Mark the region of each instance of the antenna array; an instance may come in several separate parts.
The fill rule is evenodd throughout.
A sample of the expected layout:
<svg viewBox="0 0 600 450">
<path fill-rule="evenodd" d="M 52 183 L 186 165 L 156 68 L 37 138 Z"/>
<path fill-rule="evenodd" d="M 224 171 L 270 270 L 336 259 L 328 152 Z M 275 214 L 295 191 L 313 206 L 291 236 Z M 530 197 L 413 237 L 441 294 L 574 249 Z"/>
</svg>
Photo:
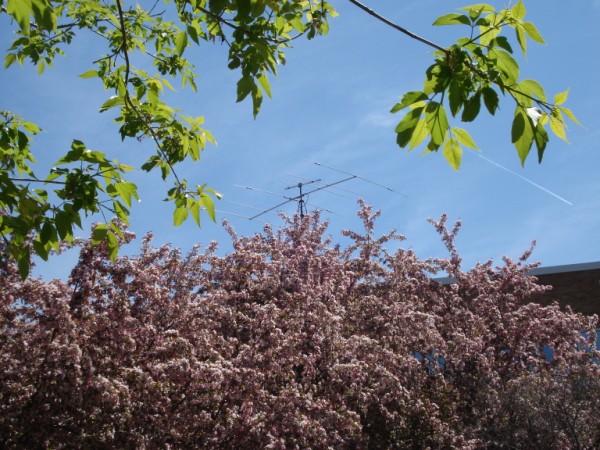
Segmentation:
<svg viewBox="0 0 600 450">
<path fill-rule="evenodd" d="M 239 203 L 231 202 L 232 203 L 261 211 L 247 218 L 250 220 L 254 220 L 291 202 L 297 202 L 298 206 L 298 214 L 303 218 L 307 212 L 307 205 L 310 205 L 306 200 L 310 194 L 330 189 L 337 186 L 355 179 L 366 182 L 393 193 L 406 197 L 406 195 L 386 186 L 355 174 L 338 169 L 313 161 L 305 161 L 320 167 L 341 173 L 348 176 L 341 179 L 328 183 L 324 182 L 320 179 L 315 179 L 307 181 L 302 181 L 290 186 L 285 187 L 285 190 L 298 189 L 298 195 L 292 196 L 285 195 L 263 189 L 247 186 L 233 185 L 236 187 L 253 191 L 266 193 L 284 198 L 285 200 L 267 209 L 262 209 Z M 314 186 L 318 186 L 307 191 L 303 190 L 309 185 Z M 320 209 L 332 213 L 329 210 L 313 205 Z M 359 196 L 356 192 L 345 190 Z M 291 176 L 298 178 L 304 178 L 302 177 Z"/>
</svg>

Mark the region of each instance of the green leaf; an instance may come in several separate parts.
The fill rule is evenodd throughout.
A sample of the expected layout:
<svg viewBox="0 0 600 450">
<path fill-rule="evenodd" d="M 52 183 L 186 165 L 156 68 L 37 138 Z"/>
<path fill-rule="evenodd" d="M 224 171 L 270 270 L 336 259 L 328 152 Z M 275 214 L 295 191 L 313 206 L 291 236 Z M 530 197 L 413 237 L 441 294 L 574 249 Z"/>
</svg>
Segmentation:
<svg viewBox="0 0 600 450">
<path fill-rule="evenodd" d="M 526 14 L 526 10 L 525 6 L 521 0 L 519 0 L 512 9 L 512 13 L 514 18 L 518 20 L 522 20 L 525 16 Z"/>
<path fill-rule="evenodd" d="M 108 228 L 106 224 L 97 224 L 94 228 L 92 232 L 92 245 L 96 245 L 102 242 L 106 239 L 108 232 Z"/>
<path fill-rule="evenodd" d="M 404 95 L 399 103 L 396 104 L 390 111 L 391 113 L 395 113 L 409 106 L 428 99 L 428 96 L 424 92 L 418 91 L 411 91 L 404 94 Z"/>
<path fill-rule="evenodd" d="M 191 213 L 194 220 L 198 227 L 200 227 L 200 206 L 198 201 L 193 200 L 189 206 L 189 210 Z"/>
<path fill-rule="evenodd" d="M 472 122 L 478 115 L 480 111 L 481 105 L 481 94 L 482 93 L 478 92 L 474 95 L 468 99 L 464 102 L 464 107 L 461 119 L 464 122 Z"/>
<path fill-rule="evenodd" d="M 430 102 L 425 109 L 425 116 L 427 123 L 427 125 L 431 138 L 433 144 L 439 147 L 445 140 L 449 127 L 447 116 L 445 109 L 440 103 L 434 102 Z"/>
<path fill-rule="evenodd" d="M 455 127 L 450 130 L 458 142 L 466 147 L 471 148 L 477 150 L 478 148 L 474 141 L 468 132 L 461 128 Z"/>
<path fill-rule="evenodd" d="M 47 0 L 32 0 L 32 9 L 36 24 L 41 28 L 48 31 L 54 31 L 57 25 L 56 21 L 56 17 L 52 8 Z"/>
<path fill-rule="evenodd" d="M 45 222 L 39 234 L 40 243 L 45 244 L 47 243 L 54 238 L 56 241 L 56 231 L 54 227 L 50 222 Z"/>
<path fill-rule="evenodd" d="M 560 114 L 560 110 L 552 113 L 550 117 L 550 128 L 555 135 L 564 141 L 568 143 L 569 142 L 566 135 L 565 128 L 565 123 Z"/>
<path fill-rule="evenodd" d="M 118 96 L 111 96 L 107 101 L 102 104 L 100 108 L 100 112 L 104 112 L 113 107 L 119 105 L 123 105 L 124 101 L 122 97 Z"/>
<path fill-rule="evenodd" d="M 402 119 L 395 128 L 395 132 L 397 133 L 397 137 L 396 141 L 401 148 L 405 147 L 410 141 L 424 108 L 420 107 L 421 108 L 416 108 L 408 112 Z"/>
<path fill-rule="evenodd" d="M 19 274 L 22 279 L 26 279 L 29 274 L 30 268 L 30 253 L 29 249 L 25 249 L 19 254 L 17 263 L 18 267 Z"/>
<path fill-rule="evenodd" d="M 260 110 L 263 98 L 262 92 L 255 84 L 252 92 L 253 110 L 253 114 L 254 118 L 256 118 Z"/>
<path fill-rule="evenodd" d="M 89 78 L 98 77 L 98 71 L 93 69 L 91 69 L 79 75 L 79 77 L 84 79 Z"/>
<path fill-rule="evenodd" d="M 443 154 L 446 159 L 451 166 L 453 168 L 458 171 L 460 167 L 462 159 L 462 149 L 458 142 L 455 139 L 451 138 L 445 142 L 443 149 Z"/>
<path fill-rule="evenodd" d="M 127 224 L 129 223 L 129 210 L 120 202 L 116 200 L 114 201 L 113 202 L 113 207 L 114 211 L 117 216 L 117 218 Z"/>
<path fill-rule="evenodd" d="M 527 79 L 522 81 L 518 84 L 517 89 L 524 91 L 527 94 L 534 97 L 539 100 L 546 102 L 547 100 L 545 91 L 541 84 L 535 80 L 531 80 Z"/>
<path fill-rule="evenodd" d="M 175 227 L 179 226 L 187 219 L 188 215 L 188 210 L 186 206 L 177 206 L 174 212 L 173 217 L 173 222 Z"/>
<path fill-rule="evenodd" d="M 495 8 L 491 5 L 483 3 L 477 3 L 479 4 L 475 4 L 459 8 L 460 10 L 473 11 L 480 13 L 487 13 L 494 12 Z"/>
<path fill-rule="evenodd" d="M 10 53 L 6 55 L 5 60 L 4 68 L 7 68 L 11 66 L 17 59 L 16 54 L 12 53 Z"/>
<path fill-rule="evenodd" d="M 199 44 L 198 32 L 194 26 L 188 25 L 186 28 L 188 34 L 191 39 L 197 44 Z"/>
<path fill-rule="evenodd" d="M 109 231 L 106 236 L 107 247 L 109 255 L 111 262 L 115 261 L 118 255 L 118 241 L 116 236 L 114 232 L 113 231 Z"/>
<path fill-rule="evenodd" d="M 119 182 L 114 183 L 114 187 L 116 191 L 123 201 L 124 201 L 128 208 L 131 208 L 131 203 L 132 205 L 131 198 L 133 197 L 139 200 L 137 192 L 137 187 L 134 183 L 130 182 L 119 181 Z"/>
<path fill-rule="evenodd" d="M 532 40 L 541 44 L 545 44 L 545 42 L 542 37 L 541 35 L 533 23 L 529 22 L 526 22 L 521 25 L 527 34 Z"/>
<path fill-rule="evenodd" d="M 523 53 L 524 54 L 526 54 L 527 50 L 527 44 L 526 33 L 522 25 L 518 23 L 515 27 L 515 31 L 517 38 L 517 40 L 520 46 Z"/>
<path fill-rule="evenodd" d="M 447 67 L 443 67 L 439 61 L 429 67 L 426 72 L 426 77 L 425 81 L 423 85 L 423 91 L 425 94 L 438 93 L 443 93 L 447 86 L 449 81 L 450 71 L 447 70 Z"/>
<path fill-rule="evenodd" d="M 496 38 L 500 32 L 500 27 L 496 26 L 481 25 L 479 28 L 480 39 L 480 44 L 484 46 L 488 46 L 492 40 Z"/>
<path fill-rule="evenodd" d="M 513 53 L 513 50 L 508 40 L 505 36 L 498 36 L 490 41 L 490 45 L 499 47 L 505 50 L 510 53 Z"/>
<path fill-rule="evenodd" d="M 415 127 L 409 142 L 409 151 L 420 145 L 427 136 L 428 136 L 429 132 L 427 128 L 426 120 L 424 119 L 420 119 Z"/>
<path fill-rule="evenodd" d="M 455 80 L 452 80 L 449 85 L 448 93 L 449 105 L 452 116 L 455 117 L 458 112 L 462 106 L 467 93 L 463 85 Z"/>
<path fill-rule="evenodd" d="M 243 101 L 252 91 L 255 87 L 255 84 L 253 78 L 249 76 L 244 76 L 237 82 L 237 102 Z"/>
<path fill-rule="evenodd" d="M 213 222 L 217 221 L 216 220 L 216 213 L 213 199 L 208 195 L 203 193 L 199 195 L 201 195 L 201 201 L 204 208 L 206 209 L 207 213 Z"/>
<path fill-rule="evenodd" d="M 517 107 L 515 111 L 511 132 L 512 142 L 517 150 L 521 163 L 523 166 L 528 155 L 534 140 L 533 124 L 522 107 Z"/>
<path fill-rule="evenodd" d="M 535 140 L 538 156 L 538 162 L 541 163 L 543 158 L 544 152 L 549 139 L 548 135 L 542 124 L 538 124 L 535 130 Z"/>
<path fill-rule="evenodd" d="M 13 16 L 16 21 L 19 25 L 22 31 L 25 35 L 29 35 L 30 25 L 30 16 L 32 13 L 32 4 L 31 0 L 8 0 L 7 9 L 7 13 Z"/>
<path fill-rule="evenodd" d="M 469 17 L 465 15 L 454 13 L 450 13 L 452 14 L 447 14 L 443 16 L 439 17 L 434 21 L 433 26 L 453 25 L 462 24 L 467 25 L 471 25 L 471 21 Z"/>
<path fill-rule="evenodd" d="M 555 95 L 554 98 L 554 104 L 556 105 L 560 105 L 566 102 L 569 93 L 569 89 Z"/>
<path fill-rule="evenodd" d="M 260 74 L 257 78 L 258 81 L 269 98 L 271 98 L 271 87 L 267 76 L 263 74 Z"/>
<path fill-rule="evenodd" d="M 493 49 L 489 51 L 489 55 L 496 63 L 497 68 L 503 73 L 505 82 L 510 85 L 516 83 L 519 77 L 519 66 L 516 60 L 507 52 L 503 50 L 497 49 Z"/>
<path fill-rule="evenodd" d="M 499 105 L 499 99 L 498 95 L 495 90 L 490 87 L 486 87 L 482 88 L 481 91 L 485 105 L 490 114 L 494 115 Z"/>
<path fill-rule="evenodd" d="M 56 229 L 61 240 L 65 240 L 68 236 L 72 235 L 73 227 L 73 221 L 69 213 L 63 211 L 59 211 L 55 216 L 55 223 Z"/>
<path fill-rule="evenodd" d="M 572 121 L 577 124 L 577 125 L 582 126 L 582 125 L 579 121 L 575 116 L 571 110 L 571 109 L 564 107 L 559 107 L 559 110 L 564 114 Z"/>
<path fill-rule="evenodd" d="M 39 241 L 35 240 L 32 243 L 36 255 L 43 259 L 45 261 L 49 260 L 48 259 L 49 253 L 49 246 L 43 244 Z"/>
<path fill-rule="evenodd" d="M 183 53 L 188 44 L 188 36 L 187 32 L 183 31 L 176 36 L 175 41 L 175 48 L 178 55 L 178 56 L 182 56 Z"/>
</svg>

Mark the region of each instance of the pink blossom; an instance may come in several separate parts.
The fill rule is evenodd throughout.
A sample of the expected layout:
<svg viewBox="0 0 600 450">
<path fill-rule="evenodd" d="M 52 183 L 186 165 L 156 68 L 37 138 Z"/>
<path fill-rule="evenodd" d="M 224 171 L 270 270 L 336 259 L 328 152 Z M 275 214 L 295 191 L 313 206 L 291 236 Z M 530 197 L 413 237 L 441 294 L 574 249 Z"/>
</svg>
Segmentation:
<svg viewBox="0 0 600 450">
<path fill-rule="evenodd" d="M 143 239 L 139 256 L 121 257 L 111 265 L 105 248 L 80 240 L 81 255 L 68 281 L 20 280 L 17 269 L 3 259 L 0 275 L 0 447 L 5 448 L 401 448 L 588 448 L 600 439 L 598 352 L 593 349 L 597 319 L 561 310 L 556 304 L 544 307 L 530 301 L 545 289 L 525 273 L 533 266 L 507 259 L 500 268 L 486 262 L 464 272 L 454 242 L 460 224 L 448 230 L 445 217 L 434 224 L 451 255 L 446 259 L 419 260 L 410 250 L 386 251 L 385 243 L 402 237 L 395 234 L 374 235 L 375 212 L 363 205 L 359 214 L 364 223 L 364 232 L 345 231 L 353 243 L 345 248 L 333 246 L 318 215 L 289 218 L 287 226 L 277 231 L 267 226 L 262 234 L 241 238 L 231 230 L 234 252 L 220 257 L 213 242 L 203 254 L 197 246 L 186 255 L 168 246 L 152 247 L 150 235 Z M 456 283 L 445 287 L 430 276 L 443 271 L 456 279 Z M 545 357 L 550 348 L 554 358 Z"/>
</svg>

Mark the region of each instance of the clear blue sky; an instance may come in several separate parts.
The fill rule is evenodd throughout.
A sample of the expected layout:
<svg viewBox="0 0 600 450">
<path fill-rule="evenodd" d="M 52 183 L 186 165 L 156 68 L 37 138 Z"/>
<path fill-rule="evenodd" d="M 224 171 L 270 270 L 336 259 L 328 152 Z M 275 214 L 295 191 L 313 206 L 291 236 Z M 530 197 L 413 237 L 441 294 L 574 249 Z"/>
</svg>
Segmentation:
<svg viewBox="0 0 600 450">
<path fill-rule="evenodd" d="M 478 120 L 467 128 L 479 145 L 483 158 L 467 152 L 460 173 L 451 169 L 440 155 L 421 155 L 418 149 L 409 154 L 395 145 L 394 125 L 401 118 L 387 112 L 404 92 L 421 88 L 425 69 L 432 61 L 429 48 L 387 27 L 343 0 L 332 0 L 341 15 L 332 21 L 330 35 L 309 42 L 299 41 L 287 52 L 288 62 L 272 82 L 273 100 L 266 100 L 257 119 L 253 121 L 250 103 L 235 104 L 235 84 L 239 75 L 226 69 L 227 47 L 220 45 L 203 45 L 189 54 L 200 75 L 197 94 L 181 89 L 169 99 L 188 115 L 203 115 L 219 145 L 206 148 L 201 161 L 178 169 L 193 184 L 207 183 L 225 195 L 216 208 L 248 217 L 256 211 L 238 204 L 267 209 L 282 201 L 276 196 L 234 187 L 238 184 L 290 195 L 296 191 L 284 189 L 303 179 L 335 182 L 345 175 L 304 162 L 309 159 L 370 179 L 406 195 L 398 195 L 357 179 L 339 186 L 352 192 L 321 192 L 311 195 L 308 202 L 333 211 L 323 215 L 331 221 L 330 232 L 337 240 L 341 229 L 358 228 L 356 199 L 360 196 L 384 213 L 377 230 L 382 233 L 394 228 L 408 238 L 400 245 L 414 249 L 422 257 L 446 255 L 427 218 L 447 212 L 451 220 L 462 219 L 463 227 L 458 243 L 467 268 L 477 262 L 506 255 L 516 258 L 536 239 L 538 243 L 533 257 L 545 266 L 600 261 L 600 86 L 597 80 L 600 69 L 600 0 L 583 0 L 570 4 L 556 0 L 525 0 L 529 19 L 537 25 L 548 45 L 529 44 L 528 60 L 521 60 L 522 77 L 536 79 L 545 86 L 549 96 L 571 87 L 568 103 L 585 127 L 569 126 L 570 145 L 552 136 L 542 165 L 532 157 L 522 169 L 510 141 L 511 104 L 507 103 L 495 119 Z M 84 38 L 40 77 L 31 66 L 0 71 L 0 106 L 39 124 L 45 131 L 33 144 L 41 163 L 51 163 L 67 150 L 73 138 L 82 139 L 90 148 L 102 150 L 127 163 L 139 163 L 151 148 L 150 143 L 120 142 L 111 114 L 98 114 L 98 109 L 108 95 L 96 80 L 77 79 L 76 75 L 89 69 L 98 52 L 94 38 Z M 170 243 L 185 250 L 196 244 L 217 240 L 224 253 L 231 247 L 222 226 L 205 219 L 200 230 L 191 221 L 176 229 L 172 225 L 172 205 L 161 201 L 171 184 L 162 184 L 156 174 L 135 173 L 131 176 L 139 184 L 142 202 L 133 207 L 131 228 L 140 236 L 153 230 L 156 244 Z M 389 19 L 441 45 L 448 46 L 463 30 L 459 27 L 430 27 L 435 18 L 464 3 L 426 0 L 391 2 L 374 1 L 366 3 Z M 66 256 L 38 269 L 45 277 L 64 276 L 75 256 Z M 262 223 L 223 213 L 241 235 L 261 231 Z M 8 22 L 0 20 L 0 39 L 5 50 L 10 40 Z M 272 223 L 281 224 L 276 213 L 261 218 Z M 281 210 L 292 214 L 297 206 L 291 202 Z M 501 8 L 504 2 L 490 2 Z"/>
</svg>

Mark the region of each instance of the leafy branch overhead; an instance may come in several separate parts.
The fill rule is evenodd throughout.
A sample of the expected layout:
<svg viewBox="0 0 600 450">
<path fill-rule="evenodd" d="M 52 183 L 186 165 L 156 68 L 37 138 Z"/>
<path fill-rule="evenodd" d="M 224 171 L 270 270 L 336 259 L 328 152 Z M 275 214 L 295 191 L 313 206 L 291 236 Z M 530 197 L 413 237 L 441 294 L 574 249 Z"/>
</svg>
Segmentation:
<svg viewBox="0 0 600 450">
<path fill-rule="evenodd" d="M 0 0 L 0 14 L 8 15 L 14 27 L 15 39 L 6 45 L 5 68 L 30 62 L 42 73 L 76 39 L 86 32 L 98 36 L 105 44 L 102 53 L 89 57 L 92 66 L 82 67 L 81 78 L 98 80 L 109 95 L 99 112 L 113 115 L 120 137 L 148 143 L 152 150 L 141 167 L 131 167 L 114 160 L 100 150 L 92 150 L 75 136 L 66 155 L 58 160 L 50 173 L 38 177 L 32 168 L 35 162 L 32 139 L 41 127 L 5 110 L 0 116 L 0 232 L 9 256 L 18 261 L 22 276 L 28 275 L 31 252 L 45 259 L 63 243 L 70 243 L 85 216 L 99 216 L 104 224 L 96 229 L 94 242 L 106 242 L 113 259 L 117 257 L 119 229 L 113 219 L 127 223 L 134 200 L 138 200 L 137 186 L 126 178 L 126 172 L 136 169 L 159 173 L 162 179 L 171 183 L 166 199 L 174 204 L 173 225 L 181 225 L 189 216 L 200 226 L 202 210 L 215 221 L 214 201 L 220 194 L 202 183 L 191 183 L 179 176 L 177 169 L 181 163 L 200 160 L 205 145 L 216 142 L 204 125 L 204 117 L 190 117 L 165 101 L 165 91 L 174 90 L 174 84 L 195 91 L 198 71 L 189 58 L 189 47 L 220 42 L 228 49 L 228 68 L 240 72 L 236 88 L 237 102 L 250 99 L 254 117 L 259 112 L 264 96 L 271 97 L 270 77 L 276 74 L 294 40 L 303 36 L 309 39 L 329 33 L 328 19 L 337 15 L 331 3 L 319 0 L 194 0 L 154 1 L 145 6 L 126 0 Z M 561 106 L 567 96 L 565 91 L 549 103 L 540 84 L 531 80 L 519 81 L 518 68 L 508 38 L 501 33 L 508 27 L 515 30 L 518 44 L 525 53 L 527 39 L 543 42 L 534 24 L 524 21 L 525 9 L 521 1 L 509 10 L 496 11 L 485 3 L 464 8 L 464 13 L 441 16 L 433 25 L 461 24 L 470 27 L 470 36 L 445 49 L 385 19 L 356 0 L 347 1 L 418 42 L 434 47 L 436 61 L 427 71 L 423 91 L 407 93 L 392 111 L 410 109 L 396 128 L 398 145 L 413 149 L 428 138 L 427 151 L 441 149 L 453 168 L 460 165 L 462 147 L 477 147 L 465 129 L 450 126 L 450 115 L 469 123 L 477 117 L 482 101 L 492 115 L 498 107 L 499 94 L 513 98 L 517 106 L 511 135 L 523 163 L 535 141 L 540 161 L 548 140 L 547 126 L 561 138 L 566 139 L 564 117 L 576 120 L 570 110 Z"/>
<path fill-rule="evenodd" d="M 507 36 L 503 34 L 507 28 L 513 30 L 522 53 L 526 55 L 528 39 L 543 44 L 544 40 L 534 24 L 524 20 L 526 12 L 524 4 L 520 0 L 513 8 L 496 11 L 492 5 L 478 4 L 462 8 L 463 13 L 454 13 L 441 16 L 434 22 L 433 26 L 462 25 L 469 27 L 469 36 L 459 39 L 456 44 L 446 49 L 436 46 L 435 63 L 427 69 L 423 90 L 406 93 L 390 112 L 395 113 L 404 109 L 409 109 L 396 127 L 398 145 L 411 150 L 425 142 L 429 138 L 425 147 L 426 152 L 438 151 L 441 147 L 444 156 L 452 167 L 458 170 L 461 163 L 463 147 L 478 149 L 467 130 L 451 126 L 449 117 L 459 117 L 462 122 L 472 122 L 478 117 L 482 106 L 493 116 L 498 109 L 501 96 L 514 100 L 515 110 L 510 135 L 523 166 L 534 144 L 537 150 L 538 161 L 541 162 L 549 139 L 547 127 L 557 136 L 566 141 L 566 118 L 580 124 L 570 109 L 562 106 L 567 99 L 568 91 L 557 94 L 550 103 L 541 84 L 534 80 L 520 80 L 518 63 L 512 55 L 513 49 Z"/>
</svg>

